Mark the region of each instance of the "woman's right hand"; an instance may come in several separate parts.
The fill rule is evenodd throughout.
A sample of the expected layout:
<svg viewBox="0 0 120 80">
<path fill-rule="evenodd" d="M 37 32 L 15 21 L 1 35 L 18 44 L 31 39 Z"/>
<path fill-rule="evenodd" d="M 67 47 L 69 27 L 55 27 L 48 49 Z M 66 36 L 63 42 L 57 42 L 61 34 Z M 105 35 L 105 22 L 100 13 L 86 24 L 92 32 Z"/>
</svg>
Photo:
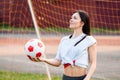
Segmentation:
<svg viewBox="0 0 120 80">
<path fill-rule="evenodd" d="M 38 62 L 44 62 L 45 59 L 43 58 L 31 58 L 33 57 L 29 58 L 31 61 Z"/>
<path fill-rule="evenodd" d="M 61 62 L 61 61 L 54 58 L 52 59 L 41 58 L 43 57 L 39 58 L 28 58 L 32 61 L 37 62 L 44 62 L 57 67 L 60 66 Z"/>
</svg>

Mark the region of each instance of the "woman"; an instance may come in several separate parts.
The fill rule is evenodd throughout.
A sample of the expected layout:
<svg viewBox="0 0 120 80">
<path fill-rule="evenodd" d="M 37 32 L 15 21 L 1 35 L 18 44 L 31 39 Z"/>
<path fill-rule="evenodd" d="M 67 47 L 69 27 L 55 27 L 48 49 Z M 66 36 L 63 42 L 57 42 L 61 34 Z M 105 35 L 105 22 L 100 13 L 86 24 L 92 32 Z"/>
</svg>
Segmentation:
<svg viewBox="0 0 120 80">
<path fill-rule="evenodd" d="M 74 30 L 73 34 L 65 37 L 64 36 L 60 43 L 58 50 L 58 52 L 55 58 L 53 59 L 48 59 L 44 58 L 35 60 L 32 61 L 36 61 L 45 62 L 51 65 L 59 67 L 62 63 L 64 67 L 64 71 L 63 80 L 90 80 L 95 70 L 96 66 L 96 41 L 90 34 L 90 23 L 89 16 L 85 11 L 81 10 L 77 11 L 76 11 L 72 16 L 70 20 L 70 25 L 69 27 Z M 87 71 L 88 66 L 89 66 L 89 70 Z M 90 67 L 89 65 L 90 63 Z"/>
</svg>

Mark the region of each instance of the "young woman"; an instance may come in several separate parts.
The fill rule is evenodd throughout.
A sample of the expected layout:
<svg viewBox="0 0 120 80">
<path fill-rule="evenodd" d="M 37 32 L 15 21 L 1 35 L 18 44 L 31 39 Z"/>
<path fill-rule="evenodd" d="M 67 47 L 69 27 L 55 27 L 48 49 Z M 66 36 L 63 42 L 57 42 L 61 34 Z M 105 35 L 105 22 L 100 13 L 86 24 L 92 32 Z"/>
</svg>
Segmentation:
<svg viewBox="0 0 120 80">
<path fill-rule="evenodd" d="M 74 31 L 72 35 L 67 36 L 62 39 L 59 45 L 58 52 L 55 58 L 51 59 L 41 58 L 43 59 L 32 60 L 35 61 L 45 62 L 47 63 L 54 66 L 60 66 L 61 64 L 65 67 L 64 68 L 63 80 L 90 80 L 96 68 L 96 41 L 90 34 L 90 21 L 88 13 L 82 10 L 78 10 L 80 11 L 76 11 L 72 16 L 70 20 L 70 25 L 69 27 Z M 87 70 L 88 66 L 89 68 L 87 72 Z M 90 63 L 90 67 L 89 65 Z"/>
</svg>

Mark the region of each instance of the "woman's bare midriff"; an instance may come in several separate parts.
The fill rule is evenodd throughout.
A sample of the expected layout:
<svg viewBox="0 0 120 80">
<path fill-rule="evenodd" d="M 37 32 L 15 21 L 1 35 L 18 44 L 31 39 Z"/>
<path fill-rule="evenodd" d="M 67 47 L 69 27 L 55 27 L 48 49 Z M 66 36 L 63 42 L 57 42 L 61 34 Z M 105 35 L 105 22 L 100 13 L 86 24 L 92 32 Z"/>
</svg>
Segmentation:
<svg viewBox="0 0 120 80">
<path fill-rule="evenodd" d="M 77 66 L 71 67 L 73 66 L 69 66 L 65 68 L 64 69 L 64 74 L 68 76 L 75 77 L 77 77 L 81 76 L 86 75 L 87 71 L 87 69 L 86 68 L 82 68 Z"/>
</svg>

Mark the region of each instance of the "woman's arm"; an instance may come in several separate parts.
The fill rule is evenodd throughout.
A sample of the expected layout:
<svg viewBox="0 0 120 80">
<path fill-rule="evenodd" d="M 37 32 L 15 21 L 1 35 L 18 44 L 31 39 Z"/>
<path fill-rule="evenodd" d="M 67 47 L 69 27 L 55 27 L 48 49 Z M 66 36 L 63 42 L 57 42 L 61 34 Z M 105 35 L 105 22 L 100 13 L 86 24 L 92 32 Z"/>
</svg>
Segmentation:
<svg viewBox="0 0 120 80">
<path fill-rule="evenodd" d="M 90 80 L 90 79 L 92 76 L 96 68 L 97 59 L 96 50 L 96 44 L 95 44 L 91 46 L 90 46 L 88 50 L 89 55 L 90 67 L 87 75 L 85 79 L 83 80 Z"/>
<path fill-rule="evenodd" d="M 53 66 L 59 67 L 61 65 L 61 61 L 54 58 L 53 59 L 41 58 L 31 58 L 33 59 L 29 59 L 35 62 L 44 62 L 49 64 Z"/>
<path fill-rule="evenodd" d="M 61 61 L 54 58 L 52 59 L 47 59 L 43 58 L 42 60 L 41 58 L 42 62 L 45 62 L 53 66 L 59 67 L 61 65 Z"/>
</svg>

